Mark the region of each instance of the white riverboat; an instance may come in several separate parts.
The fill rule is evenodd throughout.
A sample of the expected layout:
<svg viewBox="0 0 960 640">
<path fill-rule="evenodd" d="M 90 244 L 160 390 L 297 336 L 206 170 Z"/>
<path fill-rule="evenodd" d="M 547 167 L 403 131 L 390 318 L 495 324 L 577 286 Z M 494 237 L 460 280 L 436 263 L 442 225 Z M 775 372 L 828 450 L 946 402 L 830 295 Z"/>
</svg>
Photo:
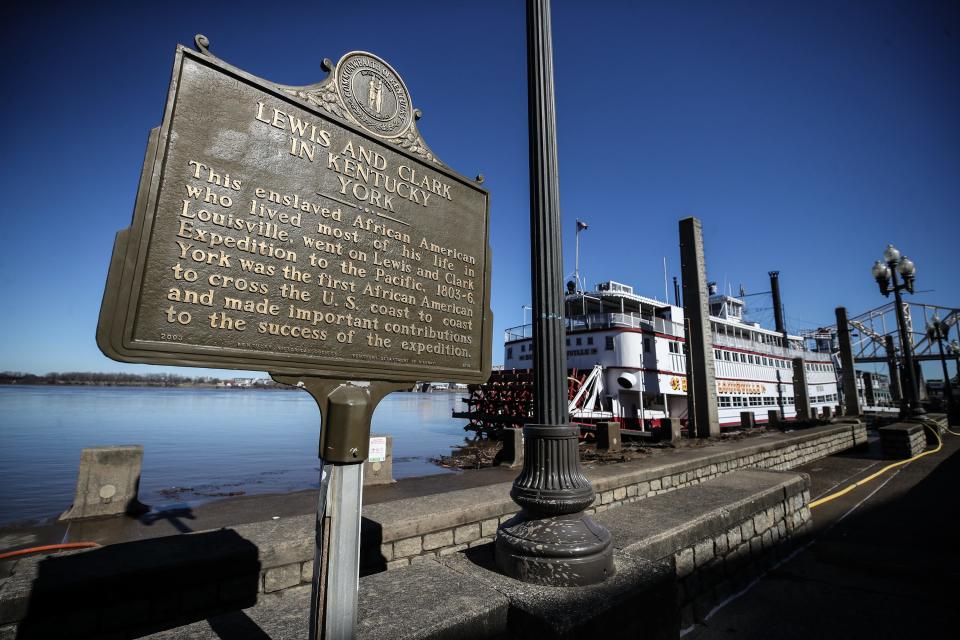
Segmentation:
<svg viewBox="0 0 960 640">
<path fill-rule="evenodd" d="M 567 364 L 571 372 L 571 421 L 586 424 L 609 420 L 620 422 L 625 429 L 640 431 L 656 429 L 665 417 L 686 424 L 688 408 L 683 309 L 676 305 L 635 294 L 631 286 L 611 281 L 599 283 L 594 291 L 569 293 L 565 299 Z M 801 336 L 780 333 L 743 320 L 744 299 L 716 292 L 713 286 L 709 300 L 720 426 L 727 427 L 741 424 L 741 411 L 753 412 L 757 423 L 767 423 L 769 410 L 779 409 L 787 421 L 795 418 L 792 359 L 801 357 L 805 366 L 810 406 L 819 413 L 838 404 L 837 369 L 830 353 L 809 350 Z M 504 370 L 532 368 L 532 324 L 506 330 Z"/>
</svg>

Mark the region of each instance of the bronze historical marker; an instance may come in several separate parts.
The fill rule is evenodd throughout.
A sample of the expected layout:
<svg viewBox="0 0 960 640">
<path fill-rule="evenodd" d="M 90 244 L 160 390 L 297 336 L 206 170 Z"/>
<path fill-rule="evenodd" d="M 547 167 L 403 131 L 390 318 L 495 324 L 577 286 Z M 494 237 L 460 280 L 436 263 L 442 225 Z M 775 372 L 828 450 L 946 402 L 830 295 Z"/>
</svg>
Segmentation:
<svg viewBox="0 0 960 640">
<path fill-rule="evenodd" d="M 200 53 L 178 46 L 162 127 L 151 135 L 132 225 L 117 236 L 98 332 L 98 343 L 106 355 L 122 361 L 244 369 L 358 380 L 438 379 L 468 382 L 486 380 L 490 366 L 490 277 L 488 192 L 447 168 L 426 148 L 415 125 L 416 113 L 403 81 L 389 65 L 370 53 L 351 52 L 338 61 L 325 82 L 305 87 L 280 86 L 249 75 L 211 55 L 199 38 Z"/>
</svg>

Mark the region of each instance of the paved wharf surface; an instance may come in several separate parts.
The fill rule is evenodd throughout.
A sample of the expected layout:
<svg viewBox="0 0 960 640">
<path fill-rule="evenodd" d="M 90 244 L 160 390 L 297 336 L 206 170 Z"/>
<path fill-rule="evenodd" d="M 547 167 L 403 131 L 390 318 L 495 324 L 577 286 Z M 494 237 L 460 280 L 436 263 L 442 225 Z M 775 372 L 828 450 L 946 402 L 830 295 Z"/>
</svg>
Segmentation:
<svg viewBox="0 0 960 640">
<path fill-rule="evenodd" d="M 811 542 L 718 610 L 704 624 L 688 629 L 684 640 L 757 639 L 861 638 L 865 639 L 955 637 L 957 621 L 956 593 L 960 585 L 960 546 L 956 545 L 960 519 L 960 437 L 945 434 L 943 450 L 892 470 L 846 495 L 813 509 L 813 529 Z M 796 469 L 811 475 L 811 494 L 814 500 L 870 475 L 892 461 L 879 459 L 879 442 L 874 438 L 868 451 L 837 454 Z"/>
</svg>

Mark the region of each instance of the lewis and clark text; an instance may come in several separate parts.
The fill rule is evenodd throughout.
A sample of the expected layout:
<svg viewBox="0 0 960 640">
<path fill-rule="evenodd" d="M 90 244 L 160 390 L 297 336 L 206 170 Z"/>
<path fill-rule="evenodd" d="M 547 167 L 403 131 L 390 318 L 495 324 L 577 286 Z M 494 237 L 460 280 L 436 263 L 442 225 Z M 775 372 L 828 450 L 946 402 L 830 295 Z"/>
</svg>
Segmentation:
<svg viewBox="0 0 960 640">
<path fill-rule="evenodd" d="M 292 141 L 289 152 L 299 160 L 319 161 L 319 146 L 325 149 L 324 170 L 336 174 L 336 189 L 309 194 L 287 193 L 270 184 L 252 184 L 243 176 L 227 172 L 210 159 L 190 158 L 183 168 L 182 197 L 176 208 L 172 251 L 164 280 L 165 299 L 159 311 L 167 329 L 154 339 L 171 342 L 190 341 L 191 326 L 231 337 L 228 342 L 238 347 L 334 356 L 355 345 L 350 357 L 416 364 L 435 364 L 437 356 L 454 358 L 462 368 L 474 367 L 474 329 L 484 301 L 478 287 L 484 274 L 476 256 L 432 239 L 395 214 L 395 198 L 430 208 L 434 200 L 453 201 L 449 184 L 403 161 L 392 168 L 384 155 L 349 139 L 340 149 L 331 149 L 333 137 L 324 129 L 258 101 L 254 115 L 257 122 L 273 128 L 289 127 Z"/>
</svg>

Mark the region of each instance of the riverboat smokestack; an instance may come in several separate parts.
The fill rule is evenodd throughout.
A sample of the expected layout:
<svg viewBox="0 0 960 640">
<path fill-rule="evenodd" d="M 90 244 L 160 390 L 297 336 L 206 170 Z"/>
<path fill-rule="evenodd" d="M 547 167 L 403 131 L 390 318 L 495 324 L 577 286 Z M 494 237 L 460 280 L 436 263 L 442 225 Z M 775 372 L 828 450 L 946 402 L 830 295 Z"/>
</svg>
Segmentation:
<svg viewBox="0 0 960 640">
<path fill-rule="evenodd" d="M 770 271 L 769 273 L 773 307 L 774 309 L 775 327 L 777 332 L 781 333 L 784 337 L 784 346 L 787 347 L 787 333 L 784 320 L 779 281 L 779 271 Z"/>
</svg>

